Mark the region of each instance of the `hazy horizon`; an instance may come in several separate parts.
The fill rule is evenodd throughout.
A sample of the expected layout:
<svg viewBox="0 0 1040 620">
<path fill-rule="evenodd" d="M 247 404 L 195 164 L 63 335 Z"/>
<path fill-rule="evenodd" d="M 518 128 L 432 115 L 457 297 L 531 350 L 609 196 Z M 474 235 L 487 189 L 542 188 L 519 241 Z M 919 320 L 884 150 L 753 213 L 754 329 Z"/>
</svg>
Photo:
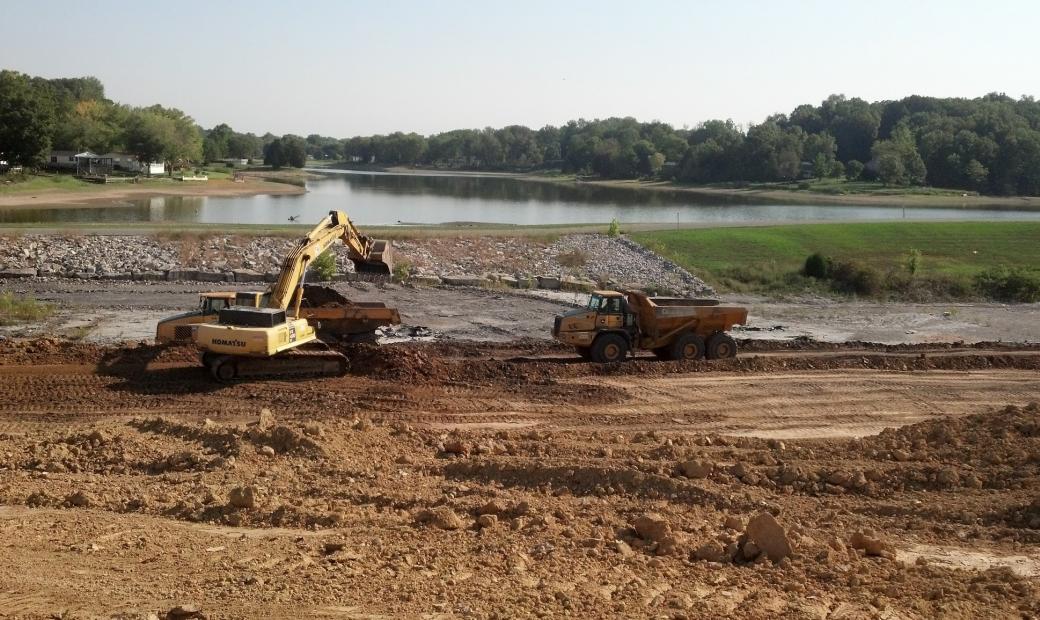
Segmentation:
<svg viewBox="0 0 1040 620">
<path fill-rule="evenodd" d="M 156 103 L 184 110 L 206 129 L 223 122 L 242 132 L 350 137 L 402 130 L 428 134 L 452 129 L 519 124 L 535 127 L 581 118 L 628 116 L 689 126 L 717 117 L 747 123 L 840 93 L 870 100 L 898 99 L 911 94 L 944 97 L 977 97 L 996 90 L 1014 97 L 1039 94 L 1036 79 L 1021 65 L 1040 54 L 1040 42 L 1031 31 L 1040 18 L 1040 4 L 1014 0 L 988 7 L 969 2 L 874 2 L 869 9 L 825 2 L 737 2 L 725 7 L 678 2 L 580 2 L 562 6 L 540 0 L 517 6 L 468 6 L 460 1 L 435 4 L 316 2 L 302 9 L 264 0 L 247 5 L 180 3 L 175 10 L 106 2 L 8 5 L 0 30 L 0 67 L 50 78 L 96 75 L 113 101 L 138 106 Z"/>
</svg>

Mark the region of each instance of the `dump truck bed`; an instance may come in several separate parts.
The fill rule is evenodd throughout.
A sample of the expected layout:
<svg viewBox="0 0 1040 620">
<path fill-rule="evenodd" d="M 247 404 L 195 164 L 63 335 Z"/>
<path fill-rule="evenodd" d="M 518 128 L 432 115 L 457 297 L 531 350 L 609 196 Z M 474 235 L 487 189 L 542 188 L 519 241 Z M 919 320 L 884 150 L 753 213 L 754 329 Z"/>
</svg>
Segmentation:
<svg viewBox="0 0 1040 620">
<path fill-rule="evenodd" d="M 747 308 L 735 306 L 721 306 L 717 300 L 650 297 L 638 292 L 630 291 L 625 294 L 630 306 L 636 313 L 636 321 L 642 335 L 650 341 L 654 341 L 667 338 L 677 331 L 691 330 L 703 335 L 730 330 L 735 325 L 744 325 L 747 319 Z"/>
</svg>

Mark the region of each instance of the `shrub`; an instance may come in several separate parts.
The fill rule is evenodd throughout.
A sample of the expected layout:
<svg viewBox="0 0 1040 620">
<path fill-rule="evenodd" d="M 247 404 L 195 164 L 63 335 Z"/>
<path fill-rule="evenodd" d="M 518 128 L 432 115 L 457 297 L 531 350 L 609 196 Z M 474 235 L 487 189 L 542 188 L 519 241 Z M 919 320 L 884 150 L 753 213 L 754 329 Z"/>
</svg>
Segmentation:
<svg viewBox="0 0 1040 620">
<path fill-rule="evenodd" d="M 830 259 L 817 252 L 809 256 L 806 260 L 803 269 L 803 275 L 817 279 L 824 279 L 828 277 L 831 264 Z"/>
<path fill-rule="evenodd" d="M 881 273 L 875 269 L 861 264 L 855 261 L 835 262 L 829 270 L 829 276 L 835 289 L 860 295 L 877 295 L 883 289 L 883 279 Z"/>
<path fill-rule="evenodd" d="M 620 223 L 617 218 L 613 218 L 609 225 L 607 233 L 609 237 L 619 237 L 621 233 L 621 227 Z"/>
<path fill-rule="evenodd" d="M 329 281 L 336 273 L 336 258 L 335 253 L 331 250 L 326 250 L 311 263 L 311 268 L 318 277 L 324 281 Z"/>
<path fill-rule="evenodd" d="M 922 257 L 922 253 L 916 249 L 911 249 L 905 258 L 904 265 L 909 274 L 912 276 L 916 275 L 919 271 L 921 267 Z"/>
<path fill-rule="evenodd" d="M 1003 264 L 980 273 L 975 277 L 975 285 L 981 294 L 1001 301 L 1030 303 L 1040 301 L 1040 272 L 1018 268 L 1009 268 Z"/>
<path fill-rule="evenodd" d="M 589 257 L 585 252 L 579 249 L 561 253 L 556 256 L 557 262 L 562 266 L 569 268 L 579 268 L 583 267 L 587 264 Z"/>
<path fill-rule="evenodd" d="M 410 262 L 406 261 L 399 261 L 394 266 L 392 274 L 392 280 L 395 282 L 404 282 L 411 274 L 411 270 L 412 266 Z"/>
</svg>

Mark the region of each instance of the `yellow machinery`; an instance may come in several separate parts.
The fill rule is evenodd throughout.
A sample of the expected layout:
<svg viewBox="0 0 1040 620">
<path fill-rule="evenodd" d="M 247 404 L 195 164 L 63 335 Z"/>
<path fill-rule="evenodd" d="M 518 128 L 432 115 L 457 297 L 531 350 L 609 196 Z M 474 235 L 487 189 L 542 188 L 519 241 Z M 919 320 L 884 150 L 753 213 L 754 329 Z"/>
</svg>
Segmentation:
<svg viewBox="0 0 1040 620">
<path fill-rule="evenodd" d="M 301 239 L 285 258 L 279 275 L 269 291 L 253 298 L 252 303 L 233 305 L 219 309 L 217 322 L 212 323 L 200 322 L 194 329 L 193 340 L 202 351 L 202 362 L 218 380 L 225 381 L 238 377 L 265 375 L 283 376 L 321 374 L 341 374 L 346 371 L 347 360 L 342 354 L 332 351 L 318 339 L 315 326 L 300 314 L 304 298 L 304 280 L 308 265 L 337 240 L 342 240 L 358 272 L 389 274 L 392 268 L 389 242 L 362 236 L 344 212 L 332 211 L 305 237 Z"/>
<path fill-rule="evenodd" d="M 669 360 L 723 359 L 737 356 L 737 343 L 726 332 L 736 324 L 746 325 L 748 309 L 737 306 L 722 306 L 715 300 L 650 297 L 638 291 L 594 291 L 587 306 L 556 317 L 552 334 L 556 340 L 574 346 L 581 356 L 599 363 L 622 361 L 629 353 L 640 349 L 653 351 L 659 358 Z"/>
<path fill-rule="evenodd" d="M 357 302 L 347 299 L 331 288 L 314 285 L 305 285 L 303 299 L 299 312 L 299 316 L 317 324 L 320 338 L 324 340 L 341 341 L 372 341 L 377 328 L 401 323 L 399 311 L 381 302 Z M 165 318 L 157 323 L 155 341 L 160 344 L 193 342 L 196 329 L 200 324 L 218 322 L 220 310 L 232 306 L 264 307 L 267 293 L 248 291 L 200 292 L 198 309 Z"/>
</svg>

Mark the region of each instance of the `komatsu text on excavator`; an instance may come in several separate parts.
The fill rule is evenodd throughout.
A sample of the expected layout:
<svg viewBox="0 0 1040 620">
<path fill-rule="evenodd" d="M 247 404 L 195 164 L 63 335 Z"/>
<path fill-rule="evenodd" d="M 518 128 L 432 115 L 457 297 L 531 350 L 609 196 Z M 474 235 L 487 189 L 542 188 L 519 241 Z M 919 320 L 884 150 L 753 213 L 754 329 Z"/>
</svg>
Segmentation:
<svg viewBox="0 0 1040 620">
<path fill-rule="evenodd" d="M 343 374 L 348 366 L 346 356 L 334 351 L 318 339 L 316 329 L 301 313 L 307 268 L 321 253 L 338 240 L 343 240 L 357 272 L 388 274 L 393 270 L 389 242 L 362 236 L 344 212 L 332 211 L 308 235 L 300 240 L 284 259 L 280 273 L 271 288 L 250 305 L 230 305 L 219 310 L 219 317 L 216 323 L 201 323 L 192 329 L 194 342 L 202 351 L 202 362 L 216 379 L 226 381 L 239 377 L 267 375 L 278 376 L 329 374 Z"/>
</svg>

